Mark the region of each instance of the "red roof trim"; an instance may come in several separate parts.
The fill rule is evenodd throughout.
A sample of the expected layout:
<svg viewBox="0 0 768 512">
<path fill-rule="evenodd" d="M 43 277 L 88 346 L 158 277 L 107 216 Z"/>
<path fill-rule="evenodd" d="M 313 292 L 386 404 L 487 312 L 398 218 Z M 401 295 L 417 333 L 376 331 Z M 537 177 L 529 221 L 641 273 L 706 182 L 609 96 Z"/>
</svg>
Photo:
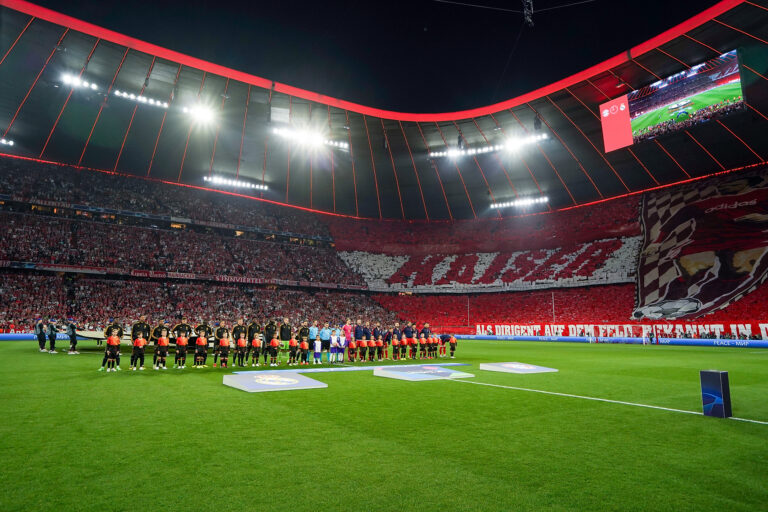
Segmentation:
<svg viewBox="0 0 768 512">
<path fill-rule="evenodd" d="M 274 90 L 293 96 L 370 116 L 403 121 L 427 122 L 461 120 L 497 112 L 517 106 L 563 89 L 615 67 L 672 40 L 735 7 L 742 4 L 745 0 L 722 0 L 717 4 L 684 22 L 629 50 L 580 72 L 541 88 L 503 102 L 468 110 L 440 113 L 409 113 L 386 110 L 365 106 L 280 83 L 274 82 Z M 0 0 L 1 5 L 53 23 L 158 57 L 228 78 L 267 89 L 272 87 L 273 81 L 196 58 L 124 35 L 22 0 Z"/>
</svg>

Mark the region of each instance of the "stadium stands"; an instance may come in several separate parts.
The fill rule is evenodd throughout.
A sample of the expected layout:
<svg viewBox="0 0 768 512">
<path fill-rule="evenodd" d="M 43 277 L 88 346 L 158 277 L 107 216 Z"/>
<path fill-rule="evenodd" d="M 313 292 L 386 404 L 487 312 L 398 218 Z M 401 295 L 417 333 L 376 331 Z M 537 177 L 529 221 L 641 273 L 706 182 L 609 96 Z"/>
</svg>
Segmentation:
<svg viewBox="0 0 768 512">
<path fill-rule="evenodd" d="M 262 278 L 278 278 L 304 281 L 354 285 L 361 284 L 361 279 L 345 266 L 332 249 L 290 244 L 281 244 L 238 238 L 229 238 L 213 233 L 199 233 L 189 230 L 166 230 L 55 218 L 41 215 L 0 212 L 0 232 L 4 239 L 14 242 L 0 245 L 0 259 L 4 260 L 126 269 L 148 270 Z"/>
<path fill-rule="evenodd" d="M 640 233 L 638 218 L 638 197 L 628 197 L 611 201 L 607 203 L 553 213 L 491 220 L 459 221 L 454 223 L 426 222 L 363 221 L 351 222 L 345 219 L 331 218 L 325 219 L 339 251 L 355 251 L 364 248 L 372 252 L 393 255 L 408 255 L 438 253 L 459 254 L 474 252 L 515 251 L 551 248 L 609 238 L 636 236 Z"/>
<path fill-rule="evenodd" d="M 43 316 L 58 318 L 74 317 L 88 330 L 99 330 L 110 317 L 128 325 L 142 314 L 147 314 L 153 324 L 163 320 L 176 321 L 182 313 L 195 322 L 200 320 L 234 322 L 240 316 L 256 317 L 260 319 L 287 316 L 294 323 L 309 319 L 343 322 L 347 316 L 363 318 L 370 321 L 394 322 L 396 317 L 366 295 L 346 292 L 279 290 L 244 285 L 191 282 L 182 281 L 178 283 L 131 279 L 109 279 L 85 277 L 66 279 L 53 275 L 36 275 L 0 272 L 0 313 L 0 326 L 13 320 L 18 330 L 30 330 L 36 317 Z"/>
<path fill-rule="evenodd" d="M 398 317 L 402 320 L 418 319 L 422 322 L 428 322 L 437 329 L 449 329 L 456 332 L 474 332 L 475 324 L 492 323 L 547 323 L 551 322 L 560 323 L 576 322 L 585 323 L 628 323 L 634 304 L 634 286 L 630 284 L 508 293 L 501 293 L 426 295 L 393 295 L 377 294 L 373 298 L 384 307 L 397 312 Z"/>
<path fill-rule="evenodd" d="M 539 249 L 526 251 L 459 254 L 434 253 L 426 255 L 394 256 L 357 251 L 339 253 L 346 264 L 364 277 L 369 289 L 380 291 L 416 290 L 424 292 L 455 291 L 488 291 L 485 289 L 527 289 L 551 287 L 566 287 L 631 282 L 634 278 L 636 257 L 640 244 L 640 237 L 614 238 L 549 249 Z"/>
<path fill-rule="evenodd" d="M 630 197 L 568 211 L 506 219 L 441 223 L 360 221 L 327 217 L 203 191 L 92 172 L 83 180 L 84 172 L 69 168 L 3 159 L 0 192 L 12 198 L 0 211 L 0 233 L 6 242 L 0 248 L 4 268 L 22 262 L 44 265 L 73 265 L 61 275 L 0 271 L 0 322 L 29 325 L 33 317 L 75 315 L 79 321 L 96 325 L 112 316 L 130 319 L 144 312 L 155 318 L 173 318 L 182 313 L 192 318 L 234 318 L 240 315 L 270 316 L 287 314 L 294 319 L 360 316 L 375 321 L 409 320 L 461 332 L 471 332 L 475 324 L 492 322 L 539 323 L 549 322 L 630 323 L 635 297 L 636 264 L 641 243 L 637 198 Z M 193 217 L 202 222 L 243 222 L 273 230 L 293 229 L 310 237 L 334 235 L 320 244 L 291 243 L 289 237 L 266 239 L 250 232 L 208 226 L 134 225 L 131 217 L 120 214 L 100 217 L 61 216 L 62 210 L 47 203 L 51 201 L 106 207 L 117 206 L 137 214 L 149 212 Z M 768 291 L 764 285 L 726 309 L 712 313 L 705 319 L 724 322 L 758 320 L 756 311 L 766 311 Z M 292 289 L 214 282 L 213 276 L 237 279 L 290 280 Z M 315 291 L 306 291 L 309 286 L 371 290 L 377 292 L 421 292 L 427 295 Z M 173 280 L 137 279 L 130 272 L 178 273 Z M 99 273 L 114 274 L 112 278 L 73 278 L 84 267 L 93 267 Z M 23 211 L 15 211 L 11 203 L 27 205 Z"/>
<path fill-rule="evenodd" d="M 46 164 L 22 160 L 0 158 L 0 193 L 19 199 L 30 201 L 52 201 L 160 215 L 166 215 L 202 221 L 251 226 L 273 231 L 327 237 L 329 231 L 320 216 L 297 209 L 278 206 L 237 196 L 226 196 L 215 192 L 110 174 L 78 170 L 71 167 Z"/>
</svg>

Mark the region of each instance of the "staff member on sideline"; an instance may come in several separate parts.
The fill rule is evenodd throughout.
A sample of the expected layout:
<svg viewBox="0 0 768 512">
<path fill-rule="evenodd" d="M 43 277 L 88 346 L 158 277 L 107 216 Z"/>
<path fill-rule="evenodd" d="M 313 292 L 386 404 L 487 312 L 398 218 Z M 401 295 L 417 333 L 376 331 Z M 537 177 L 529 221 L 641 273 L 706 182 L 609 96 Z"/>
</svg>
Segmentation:
<svg viewBox="0 0 768 512">
<path fill-rule="evenodd" d="M 58 333 L 58 330 L 54 319 L 50 319 L 47 326 L 47 331 L 49 343 L 49 353 L 54 354 L 56 353 L 55 347 L 56 337 Z"/>
</svg>

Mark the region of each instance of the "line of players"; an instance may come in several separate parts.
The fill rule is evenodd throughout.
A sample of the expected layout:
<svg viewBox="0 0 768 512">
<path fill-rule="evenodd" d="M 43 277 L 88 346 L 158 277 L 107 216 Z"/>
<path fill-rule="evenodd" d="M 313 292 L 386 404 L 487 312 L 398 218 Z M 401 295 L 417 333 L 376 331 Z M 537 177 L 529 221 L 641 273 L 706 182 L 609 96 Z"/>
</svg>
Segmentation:
<svg viewBox="0 0 768 512">
<path fill-rule="evenodd" d="M 256 319 L 246 326 L 242 317 L 230 330 L 226 325 L 216 324 L 215 332 L 206 322 L 193 328 L 184 319 L 170 329 L 167 321 L 152 329 L 143 315 L 131 326 L 132 350 L 130 365 L 131 370 L 144 370 L 145 348 L 150 342 L 154 342 L 153 369 L 167 370 L 167 360 L 172 338 L 175 345 L 174 368 L 186 369 L 187 355 L 194 345 L 194 367 L 207 368 L 209 342 L 213 341 L 213 366 L 217 367 L 219 360 L 223 369 L 230 365 L 230 353 L 234 365 L 244 367 L 250 356 L 251 366 L 260 366 L 261 356 L 264 365 L 279 366 L 286 353 L 288 366 L 309 365 L 310 353 L 314 356 L 314 364 L 322 364 L 323 353 L 329 363 L 414 359 L 430 359 L 448 356 L 446 349 L 450 348 L 450 357 L 454 359 L 457 342 L 455 336 L 443 334 L 439 336 L 431 332 L 427 322 L 419 332 L 409 321 L 401 330 L 399 322 L 385 331 L 377 322 L 372 330 L 368 324 L 359 321 L 353 326 L 350 318 L 338 329 L 331 329 L 327 322 L 321 329 L 315 321 L 311 327 L 305 320 L 296 331 L 286 317 L 280 326 L 270 319 L 262 326 Z M 120 371 L 120 344 L 124 333 L 121 326 L 114 321 L 105 328 L 106 348 L 100 371 Z"/>
</svg>

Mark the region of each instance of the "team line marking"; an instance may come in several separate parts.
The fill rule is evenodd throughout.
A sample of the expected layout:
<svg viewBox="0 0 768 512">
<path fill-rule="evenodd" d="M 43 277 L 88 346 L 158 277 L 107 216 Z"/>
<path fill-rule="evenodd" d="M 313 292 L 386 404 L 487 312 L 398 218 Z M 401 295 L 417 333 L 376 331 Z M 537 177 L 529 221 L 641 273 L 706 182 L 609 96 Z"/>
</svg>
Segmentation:
<svg viewBox="0 0 768 512">
<path fill-rule="evenodd" d="M 633 406 L 661 410 L 703 416 L 702 412 L 663 407 L 659 406 L 607 399 L 603 398 L 586 396 L 534 389 L 511 386 L 480 382 L 462 379 L 447 379 L 454 382 L 458 382 L 522 391 L 532 392 L 551 395 L 589 400 L 610 403 Z M 768 421 L 750 419 L 735 417 L 729 417 L 733 420 L 747 422 L 764 425 L 768 425 Z"/>
</svg>

